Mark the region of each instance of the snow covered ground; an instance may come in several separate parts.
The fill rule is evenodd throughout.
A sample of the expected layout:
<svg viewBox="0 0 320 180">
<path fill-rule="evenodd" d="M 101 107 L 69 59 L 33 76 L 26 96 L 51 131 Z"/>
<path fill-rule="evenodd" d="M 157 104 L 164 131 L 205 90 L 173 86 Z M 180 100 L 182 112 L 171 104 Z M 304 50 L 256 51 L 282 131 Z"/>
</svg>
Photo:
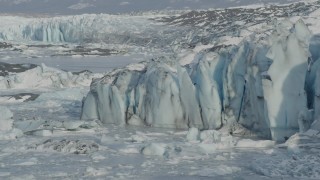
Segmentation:
<svg viewBox="0 0 320 180">
<path fill-rule="evenodd" d="M 54 6 L 53 1 L 21 0 L 10 1 L 0 0 L 0 12 L 9 14 L 0 17 L 0 131 L 0 179 L 223 179 L 320 179 L 320 131 L 319 112 L 318 68 L 319 28 L 319 1 L 292 5 L 223 9 L 187 12 L 183 11 L 170 12 L 166 11 L 117 15 L 98 14 L 50 17 L 54 14 L 73 14 L 109 12 L 114 13 L 142 10 L 183 9 L 186 5 L 191 9 L 252 5 L 252 1 L 166 1 L 159 4 L 141 0 L 134 2 L 108 1 L 110 7 L 119 7 L 112 10 L 100 5 L 106 1 L 70 1 Z M 277 117 L 273 117 L 279 110 L 273 107 L 282 105 L 278 98 L 283 94 L 308 101 L 308 107 L 315 118 L 313 123 L 306 122 L 308 114 L 291 113 L 292 117 L 299 115 L 300 122 L 290 119 L 294 126 L 303 128 L 300 134 L 296 128 L 293 135 L 285 142 L 270 141 L 274 134 L 262 138 L 249 130 L 256 129 L 260 130 L 271 125 L 252 121 L 255 112 L 262 121 L 260 102 L 252 108 L 247 105 L 265 96 L 271 123 L 278 125 Z M 310 55 L 305 52 L 311 53 L 314 63 L 304 66 L 310 73 L 307 77 L 306 86 L 310 97 L 300 96 L 300 91 L 276 91 L 283 86 L 281 77 Z M 144 82 L 149 90 L 145 96 L 152 101 L 139 101 L 133 98 L 126 100 L 130 105 L 125 112 L 131 119 L 122 118 L 122 109 L 112 109 L 104 100 L 119 108 L 120 96 L 133 97 L 129 90 L 137 85 L 142 95 Z M 119 87 L 119 92 L 114 89 L 102 91 L 107 98 L 94 105 L 86 97 L 97 90 L 98 83 Z M 228 111 L 225 100 L 220 104 L 222 88 L 218 88 L 215 93 L 206 91 L 208 84 L 213 89 L 224 83 L 228 84 L 228 91 L 222 92 L 230 97 L 230 106 L 238 108 L 238 102 L 246 104 L 236 112 Z M 233 89 L 233 82 L 242 80 L 244 59 L 257 59 L 258 64 L 245 65 L 248 97 L 242 94 L 243 87 Z M 226 67 L 235 73 L 227 76 L 231 82 L 220 82 L 217 73 L 225 71 L 215 67 L 220 64 L 215 61 L 218 56 L 220 63 L 232 59 Z M 261 95 L 255 82 L 262 81 L 258 73 L 265 79 L 272 78 L 276 88 L 263 86 L 266 93 Z M 140 110 L 136 102 L 145 103 L 153 111 L 146 123 L 139 119 L 149 112 Z M 105 104 L 103 111 L 109 113 L 107 117 L 101 115 L 101 121 L 91 116 L 94 109 Z M 224 126 L 236 113 L 241 122 L 228 127 Z M 169 120 L 177 120 L 174 125 L 182 129 L 149 127 L 153 126 L 164 127 Z M 299 88 L 299 76 L 295 76 L 289 87 Z M 196 117 L 200 118 L 187 125 L 196 126 L 189 129 L 184 124 L 186 119 L 192 120 Z M 313 36 L 309 48 L 304 44 L 310 32 Z M 153 86 L 163 91 L 161 97 L 145 79 L 153 82 Z M 200 107 L 211 106 L 216 108 L 198 111 L 194 104 Z M 223 119 L 220 123 L 212 125 L 212 118 Z M 17 16 L 16 12 L 28 13 L 30 17 Z M 268 53 L 269 59 L 265 58 L 266 51 L 273 48 L 275 53 Z M 40 13 L 51 14 L 46 17 L 34 17 Z M 224 109 L 225 116 L 216 115 L 219 110 Z M 292 57 L 292 44 L 298 46 Z M 270 71 L 270 58 L 276 65 Z M 287 43 L 293 37 L 297 39 L 297 43 Z M 183 97 L 181 108 L 176 98 Z M 203 118 L 207 118 L 207 124 L 198 123 Z M 81 118 L 85 110 L 89 118 Z M 298 108 L 304 101 L 295 101 Z M 290 62 L 282 66 L 277 65 L 283 61 Z M 283 59 L 281 53 L 291 56 Z M 154 101 L 159 101 L 160 107 L 155 106 Z M 283 106 L 291 108 L 290 101 Z M 103 123 L 113 121 L 119 125 Z M 248 46 L 249 52 L 241 54 Z M 274 42 L 266 41 L 271 36 Z M 278 31 L 272 35 L 275 26 Z M 138 85 L 135 77 L 140 77 Z M 192 91 L 198 96 L 193 98 Z M 250 43 L 241 43 L 244 39 Z M 220 130 L 211 130 L 221 126 Z M 257 96 L 252 96 L 252 89 Z M 250 48 L 258 51 L 253 53 Z"/>
</svg>

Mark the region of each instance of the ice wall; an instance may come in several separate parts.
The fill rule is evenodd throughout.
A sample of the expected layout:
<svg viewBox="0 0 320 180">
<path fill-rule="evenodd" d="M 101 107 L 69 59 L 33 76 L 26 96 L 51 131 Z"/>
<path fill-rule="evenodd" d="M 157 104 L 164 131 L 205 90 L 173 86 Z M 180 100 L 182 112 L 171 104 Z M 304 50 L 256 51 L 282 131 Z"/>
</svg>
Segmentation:
<svg viewBox="0 0 320 180">
<path fill-rule="evenodd" d="M 196 90 L 186 70 L 176 63 L 173 59 L 167 58 L 161 58 L 149 62 L 146 67 L 141 70 L 134 70 L 124 69 L 117 72 L 111 77 L 107 76 L 93 83 L 89 94 L 84 102 L 84 106 L 82 115 L 82 119 L 93 119 L 98 118 L 105 123 L 126 124 L 124 123 L 135 124 L 137 121 L 146 126 L 177 128 L 188 128 L 189 126 L 203 128 L 199 106 L 196 96 Z"/>
<path fill-rule="evenodd" d="M 82 119 L 99 119 L 106 123 L 143 125 L 158 127 L 183 128 L 196 127 L 202 129 L 217 129 L 230 126 L 230 133 L 237 132 L 233 127 L 243 127 L 256 135 L 280 141 L 284 140 L 294 133 L 308 128 L 312 122 L 313 111 L 307 109 L 309 103 L 306 92 L 313 86 L 313 106 L 319 106 L 318 98 L 319 94 L 318 81 L 319 73 L 313 72 L 312 78 L 308 78 L 307 71 L 313 69 L 317 69 L 316 63 L 307 65 L 310 60 L 309 41 L 311 34 L 305 24 L 300 20 L 294 24 L 289 21 L 274 21 L 275 28 L 273 33 L 264 39 L 252 37 L 237 46 L 208 49 L 200 52 L 191 63 L 182 67 L 174 57 L 155 59 L 145 64 L 144 68 L 137 70 L 128 67 L 111 73 L 101 79 L 94 81 L 91 86 L 91 90 L 84 102 Z M 315 114 L 320 113 L 315 109 Z"/>
<path fill-rule="evenodd" d="M 114 44 L 138 46 L 158 47 L 165 48 L 175 40 L 181 36 L 182 27 L 164 26 L 158 22 L 156 22 L 149 19 L 155 17 L 142 16 L 116 15 L 98 14 L 83 14 L 85 15 L 67 16 L 44 18 L 27 18 L 15 16 L 1 16 L 0 21 L 1 25 L 0 30 L 0 41 L 8 41 L 20 43 L 24 42 L 28 43 L 32 42 L 57 43 L 99 43 Z"/>
<path fill-rule="evenodd" d="M 300 20 L 294 25 L 290 25 L 290 23 L 279 23 L 277 29 L 272 35 L 271 40 L 272 45 L 267 55 L 273 62 L 268 71 L 271 81 L 265 80 L 263 82 L 264 95 L 268 112 L 269 122 L 272 138 L 278 140 L 284 140 L 281 138 L 287 138 L 299 130 L 299 126 L 298 122 L 299 118 L 299 114 L 301 114 L 307 110 L 307 100 L 304 88 L 305 81 L 305 77 L 307 70 L 307 64 L 309 55 L 308 46 L 310 35 L 309 31 L 303 22 Z"/>
<path fill-rule="evenodd" d="M 307 93 L 308 106 L 309 110 L 313 116 L 312 120 L 313 119 L 316 120 L 318 125 L 316 125 L 319 131 L 320 125 L 319 127 L 320 117 L 320 59 L 320 55 L 319 51 L 320 47 L 320 37 L 319 35 L 315 35 L 311 37 L 311 39 L 309 48 L 311 55 L 309 59 L 308 71 L 306 75 L 306 78 L 305 89 Z M 311 121 L 307 123 L 310 125 Z"/>
</svg>

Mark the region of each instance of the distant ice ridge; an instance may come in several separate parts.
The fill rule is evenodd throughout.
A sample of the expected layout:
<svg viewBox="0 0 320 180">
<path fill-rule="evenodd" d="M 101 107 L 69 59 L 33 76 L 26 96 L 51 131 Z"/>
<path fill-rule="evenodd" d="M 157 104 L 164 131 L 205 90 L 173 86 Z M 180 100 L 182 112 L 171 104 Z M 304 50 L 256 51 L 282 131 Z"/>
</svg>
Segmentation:
<svg viewBox="0 0 320 180">
<path fill-rule="evenodd" d="M 137 68 L 129 67 L 112 72 L 100 79 L 95 80 L 91 85 L 91 90 L 83 103 L 82 119 L 99 119 L 105 123 L 140 125 L 159 127 L 184 128 L 195 127 L 201 129 L 219 129 L 224 127 L 229 128 L 230 133 L 235 133 L 241 125 L 250 132 L 263 137 L 279 141 L 283 141 L 299 130 L 305 132 L 319 115 L 319 94 L 318 81 L 319 75 L 317 65 L 319 57 L 316 50 L 320 48 L 319 41 L 314 40 L 313 45 L 309 48 L 310 32 L 301 19 L 294 24 L 287 20 L 274 22 L 275 30 L 266 40 L 257 40 L 253 38 L 243 42 L 238 46 L 224 47 L 208 49 L 199 53 L 191 64 L 182 67 L 174 57 L 165 57 L 154 59 L 148 63 L 138 64 Z"/>
<path fill-rule="evenodd" d="M 147 45 L 150 46 L 158 44 L 158 45 L 163 46 L 170 44 L 177 32 L 178 27 L 164 27 L 161 23 L 150 20 L 148 20 L 154 16 L 137 16 L 121 15 L 93 14 L 84 14 L 86 15 L 67 16 L 47 18 L 27 18 L 15 16 L 1 16 L 0 21 L 2 25 L 0 28 L 0 41 L 6 41 L 21 42 L 38 41 L 48 43 L 98 43 L 139 45 L 143 46 Z M 166 36 L 162 36 L 162 34 L 166 34 Z"/>
</svg>

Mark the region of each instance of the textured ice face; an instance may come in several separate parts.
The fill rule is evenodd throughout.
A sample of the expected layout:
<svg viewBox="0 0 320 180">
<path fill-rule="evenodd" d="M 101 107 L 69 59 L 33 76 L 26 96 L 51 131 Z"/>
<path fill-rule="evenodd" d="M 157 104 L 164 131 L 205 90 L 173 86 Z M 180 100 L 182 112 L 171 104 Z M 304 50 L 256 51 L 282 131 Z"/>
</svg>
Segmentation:
<svg viewBox="0 0 320 180">
<path fill-rule="evenodd" d="M 309 48 L 311 55 L 311 59 L 309 59 L 309 64 L 308 71 L 306 77 L 305 89 L 307 93 L 308 103 L 308 108 L 314 110 L 313 115 L 314 113 L 314 119 L 319 121 L 320 117 L 320 67 L 320 60 L 319 62 L 320 55 L 319 57 L 320 42 L 319 35 L 315 35 L 311 37 L 311 39 Z"/>
<path fill-rule="evenodd" d="M 52 44 L 59 43 L 70 43 L 83 44 L 98 43 L 125 46 L 159 47 L 163 49 L 179 38 L 181 39 L 180 34 L 184 28 L 177 26 L 166 26 L 162 23 L 151 20 L 154 16 L 106 15 L 108 14 L 83 14 L 85 15 L 68 16 L 44 18 L 39 18 L 11 16 L 2 16 L 0 22 L 2 25 L 0 28 L 0 40 L 3 41 L 34 43 L 40 42 Z"/>
<path fill-rule="evenodd" d="M 272 38 L 273 43 L 267 55 L 273 62 L 268 71 L 271 81 L 264 81 L 263 84 L 264 95 L 268 112 L 269 122 L 272 138 L 278 140 L 283 140 L 282 138 L 290 136 L 299 129 L 298 120 L 303 112 L 307 111 L 306 103 L 307 103 L 306 95 L 304 89 L 305 81 L 305 77 L 307 70 L 307 64 L 309 55 L 307 46 L 308 46 L 310 35 L 309 31 L 300 19 L 291 29 L 288 34 L 274 34 Z"/>
<path fill-rule="evenodd" d="M 268 37 L 269 41 L 262 43 L 253 39 L 243 42 L 238 46 L 222 48 L 218 50 L 201 51 L 193 62 L 186 66 L 182 66 L 173 58 L 161 58 L 148 62 L 144 69 L 137 70 L 123 69 L 94 82 L 84 104 L 82 119 L 99 119 L 106 123 L 125 124 L 133 120 L 135 124 L 159 127 L 184 128 L 195 127 L 201 129 L 218 129 L 225 126 L 230 126 L 230 133 L 236 133 L 234 124 L 239 124 L 258 135 L 280 141 L 284 140 L 295 132 L 307 130 L 312 122 L 313 111 L 308 111 L 305 85 L 309 78 L 305 76 L 308 70 L 309 46 L 310 33 L 304 22 L 300 20 L 293 24 L 288 21 L 276 22 L 274 33 Z M 314 94 L 317 94 L 317 86 L 314 86 L 316 80 L 311 80 Z M 310 68 L 318 68 L 309 64 Z M 314 107 L 318 102 L 314 100 Z"/>
<path fill-rule="evenodd" d="M 195 88 L 186 70 L 181 67 L 174 60 L 165 58 L 151 61 L 144 70 L 138 71 L 125 69 L 117 73 L 112 83 L 105 84 L 104 81 L 110 81 L 102 78 L 92 86 L 92 90 L 87 97 L 84 104 L 82 119 L 92 119 L 97 118 L 106 123 L 124 124 L 133 118 L 137 121 L 141 121 L 145 125 L 157 127 L 181 128 L 185 129 L 191 126 L 202 128 L 202 124 L 198 102 L 197 101 Z"/>
</svg>

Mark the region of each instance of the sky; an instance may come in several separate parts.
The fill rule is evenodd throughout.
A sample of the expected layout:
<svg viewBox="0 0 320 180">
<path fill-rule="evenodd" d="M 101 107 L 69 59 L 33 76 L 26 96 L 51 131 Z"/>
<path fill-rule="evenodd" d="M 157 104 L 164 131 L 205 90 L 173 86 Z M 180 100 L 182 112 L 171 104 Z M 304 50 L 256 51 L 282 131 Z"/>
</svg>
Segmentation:
<svg viewBox="0 0 320 180">
<path fill-rule="evenodd" d="M 293 2 L 299 0 L 0 0 L 0 14 L 7 13 L 42 14 L 60 14 L 64 15 L 71 14 L 96 13 L 106 13 L 110 14 L 125 13 L 141 11 L 158 10 L 162 10 L 167 9 L 171 10 L 194 9 L 223 8 L 229 7 L 250 5 L 254 4 L 277 3 L 284 3 Z"/>
</svg>

